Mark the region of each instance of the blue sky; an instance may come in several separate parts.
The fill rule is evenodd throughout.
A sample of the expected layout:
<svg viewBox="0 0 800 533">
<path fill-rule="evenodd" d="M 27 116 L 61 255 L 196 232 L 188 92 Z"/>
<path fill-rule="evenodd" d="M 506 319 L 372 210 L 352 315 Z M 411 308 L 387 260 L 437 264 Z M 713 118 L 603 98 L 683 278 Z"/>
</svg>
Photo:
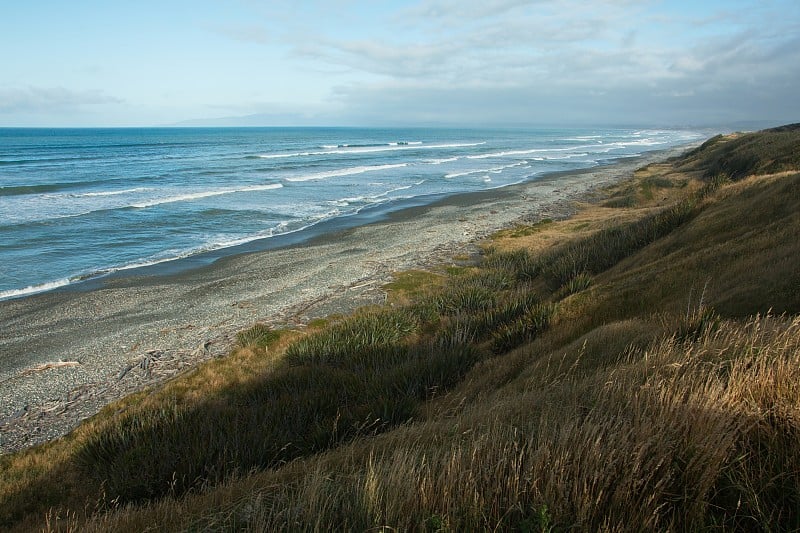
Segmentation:
<svg viewBox="0 0 800 533">
<path fill-rule="evenodd" d="M 800 122 L 800 3 L 796 0 L 661 1 L 605 0 L 448 0 L 372 2 L 353 0 L 308 1 L 202 0 L 80 1 L 76 2 L 29 0 L 5 3 L 0 22 L 0 126 L 145 126 L 181 123 L 223 125 L 548 125 L 556 124 L 715 125 L 754 120 Z"/>
</svg>

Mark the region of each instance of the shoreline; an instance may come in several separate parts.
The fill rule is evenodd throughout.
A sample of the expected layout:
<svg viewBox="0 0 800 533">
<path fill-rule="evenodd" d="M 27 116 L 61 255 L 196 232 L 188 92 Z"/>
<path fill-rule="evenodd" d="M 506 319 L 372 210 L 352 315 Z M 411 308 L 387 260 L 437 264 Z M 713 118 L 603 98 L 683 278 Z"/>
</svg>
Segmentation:
<svg viewBox="0 0 800 533">
<path fill-rule="evenodd" d="M 258 321 L 279 327 L 299 327 L 314 318 L 384 301 L 383 285 L 398 271 L 447 263 L 457 255 L 475 252 L 478 240 L 516 223 L 546 218 L 565 218 L 573 212 L 573 203 L 600 187 L 622 181 L 640 167 L 681 153 L 700 143 L 691 143 L 593 168 L 545 175 L 516 185 L 453 196 L 375 213 L 354 214 L 338 228 L 323 227 L 302 236 L 301 241 L 258 248 L 254 243 L 223 249 L 228 252 L 202 265 L 190 264 L 186 269 L 165 263 L 113 273 L 56 290 L 0 301 L 0 455 L 59 437 L 115 399 L 164 381 L 211 358 L 223 356 L 234 346 L 236 332 Z"/>
<path fill-rule="evenodd" d="M 136 278 L 162 277 L 187 272 L 212 265 L 229 257 L 303 245 L 354 228 L 389 221 L 396 215 L 402 218 L 417 210 L 453 203 L 464 204 L 492 199 L 506 191 L 512 194 L 515 188 L 522 188 L 531 183 L 541 180 L 553 180 L 563 176 L 588 173 L 669 152 L 681 147 L 668 148 L 634 156 L 621 157 L 604 164 L 588 168 L 544 173 L 522 182 L 483 190 L 450 194 L 423 195 L 367 206 L 356 212 L 323 220 L 289 232 L 254 239 L 243 243 L 206 250 L 148 263 L 115 267 L 93 273 L 62 280 L 55 280 L 32 286 L 8 291 L 21 293 L 16 295 L 0 298 L 0 306 L 4 302 L 29 298 L 51 293 L 66 292 L 83 292 L 100 289 L 115 281 Z"/>
</svg>

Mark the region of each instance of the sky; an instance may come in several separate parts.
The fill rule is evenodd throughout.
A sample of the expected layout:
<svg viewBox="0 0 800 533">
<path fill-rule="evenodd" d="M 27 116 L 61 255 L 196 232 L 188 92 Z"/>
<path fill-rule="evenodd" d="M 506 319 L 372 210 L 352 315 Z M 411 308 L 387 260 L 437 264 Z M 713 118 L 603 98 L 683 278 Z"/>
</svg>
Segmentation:
<svg viewBox="0 0 800 533">
<path fill-rule="evenodd" d="M 720 125 L 747 121 L 800 122 L 800 2 L 796 0 L 535 0 L 319 1 L 191 0 L 76 0 L 1 0 L 0 35 L 0 127 L 160 126 L 165 125 L 355 126 Z"/>
</svg>

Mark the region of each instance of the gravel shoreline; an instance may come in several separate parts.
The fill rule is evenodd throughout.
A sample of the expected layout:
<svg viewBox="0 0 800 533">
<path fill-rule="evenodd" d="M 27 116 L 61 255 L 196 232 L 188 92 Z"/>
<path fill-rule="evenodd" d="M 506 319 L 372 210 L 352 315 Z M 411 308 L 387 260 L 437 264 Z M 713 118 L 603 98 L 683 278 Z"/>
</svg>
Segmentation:
<svg viewBox="0 0 800 533">
<path fill-rule="evenodd" d="M 317 317 L 351 310 L 364 304 L 384 302 L 383 284 L 390 281 L 393 272 L 451 262 L 454 256 L 475 252 L 477 240 L 516 223 L 547 218 L 559 219 L 572 215 L 574 201 L 589 196 L 593 190 L 628 178 L 636 168 L 684 152 L 685 146 L 586 171 L 549 176 L 530 182 L 495 190 L 451 197 L 424 207 L 410 208 L 390 214 L 386 220 L 320 237 L 290 247 L 226 257 L 210 265 L 177 274 L 144 277 L 133 270 L 129 277 L 109 279 L 102 287 L 87 291 L 58 291 L 0 303 L 0 455 L 60 437 L 116 399 L 157 384 L 197 366 L 200 362 L 227 354 L 235 342 L 236 332 L 258 321 L 281 327 L 300 326 Z"/>
</svg>

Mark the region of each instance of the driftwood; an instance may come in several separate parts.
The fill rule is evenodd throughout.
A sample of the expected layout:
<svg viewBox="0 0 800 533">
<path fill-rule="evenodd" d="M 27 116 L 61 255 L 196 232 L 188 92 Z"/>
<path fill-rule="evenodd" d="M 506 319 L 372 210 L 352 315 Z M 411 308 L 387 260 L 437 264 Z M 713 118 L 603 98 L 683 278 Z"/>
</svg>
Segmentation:
<svg viewBox="0 0 800 533">
<path fill-rule="evenodd" d="M 19 375 L 26 375 L 47 370 L 52 369 L 67 367 L 75 367 L 81 364 L 77 361 L 59 361 L 55 362 L 51 362 L 45 363 L 25 370 Z"/>
</svg>

